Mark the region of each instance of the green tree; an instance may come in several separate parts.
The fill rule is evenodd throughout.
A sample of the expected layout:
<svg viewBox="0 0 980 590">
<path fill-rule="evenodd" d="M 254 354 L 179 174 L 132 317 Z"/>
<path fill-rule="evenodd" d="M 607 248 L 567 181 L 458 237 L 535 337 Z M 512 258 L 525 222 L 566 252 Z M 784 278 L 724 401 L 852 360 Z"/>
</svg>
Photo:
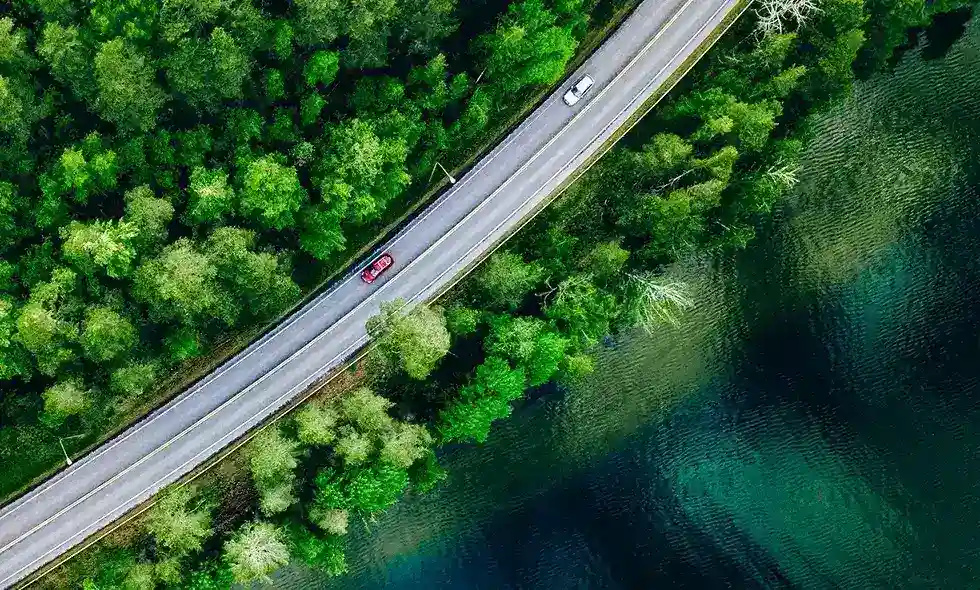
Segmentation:
<svg viewBox="0 0 980 590">
<path fill-rule="evenodd" d="M 250 72 L 252 64 L 246 52 L 230 34 L 220 27 L 216 27 L 211 33 L 209 41 L 209 54 L 211 69 L 210 81 L 218 90 L 221 99 L 234 99 L 242 96 L 242 86 Z"/>
<path fill-rule="evenodd" d="M 429 449 L 422 458 L 416 461 L 409 470 L 410 483 L 413 489 L 419 493 L 426 493 L 436 487 L 439 483 L 447 478 L 448 474 L 446 470 L 440 466 L 433 450 Z"/>
<path fill-rule="evenodd" d="M 222 560 L 205 560 L 199 567 L 188 575 L 183 587 L 187 590 L 229 590 L 235 581 L 231 568 L 227 563 Z"/>
<path fill-rule="evenodd" d="M 339 53 L 335 51 L 316 51 L 308 59 L 303 71 L 304 77 L 308 85 L 315 88 L 319 85 L 321 87 L 327 87 L 335 80 L 339 70 Z"/>
<path fill-rule="evenodd" d="M 11 81 L 0 75 L 0 131 L 11 133 L 18 129 L 22 125 L 24 105 L 21 98 L 17 96 L 15 89 L 16 82 Z"/>
<path fill-rule="evenodd" d="M 349 43 L 344 54 L 345 60 L 350 67 L 361 68 L 371 68 L 380 67 L 386 64 L 388 55 L 388 38 L 391 33 L 391 26 L 399 14 L 399 3 L 395 0 L 375 0 L 368 2 L 361 0 L 352 0 L 348 6 L 346 26 Z"/>
<path fill-rule="evenodd" d="M 128 319 L 109 307 L 101 306 L 93 306 L 87 312 L 81 338 L 81 344 L 86 357 L 96 362 L 105 363 L 125 354 L 135 345 L 137 336 L 136 331 L 132 324 Z"/>
<path fill-rule="evenodd" d="M 714 152 L 704 159 L 694 159 L 693 164 L 696 168 L 704 170 L 714 178 L 723 182 L 727 183 L 732 174 L 734 165 L 738 158 L 739 154 L 736 148 L 732 146 L 726 146 Z"/>
<path fill-rule="evenodd" d="M 268 317 L 285 308 L 299 297 L 300 291 L 289 275 L 289 268 L 272 253 L 254 251 L 256 236 L 252 231 L 231 227 L 223 227 L 215 230 L 205 241 L 203 251 L 214 264 L 226 292 L 235 294 L 248 314 L 253 317 Z"/>
<path fill-rule="evenodd" d="M 130 568 L 122 582 L 121 586 L 122 590 L 152 590 L 156 589 L 155 569 L 153 564 L 147 563 L 136 563 Z"/>
<path fill-rule="evenodd" d="M 68 417 L 82 412 L 88 408 L 91 402 L 91 392 L 85 388 L 83 383 L 77 379 L 70 379 L 60 381 L 44 390 L 42 396 L 44 403 L 44 410 L 47 420 L 56 424 L 61 422 Z"/>
<path fill-rule="evenodd" d="M 302 99 L 300 110 L 300 118 L 302 126 L 309 126 L 313 125 L 319 121 L 321 112 L 326 105 L 325 99 L 318 92 L 312 92 Z"/>
<path fill-rule="evenodd" d="M 92 133 L 86 137 L 82 144 L 64 150 L 49 172 L 42 175 L 40 181 L 42 192 L 49 198 L 57 198 L 63 195 L 68 195 L 78 203 L 85 204 L 91 195 L 104 193 L 116 186 L 118 172 L 115 152 L 103 148 L 101 139 L 98 134 Z"/>
<path fill-rule="evenodd" d="M 78 330 L 73 310 L 79 309 L 82 304 L 75 292 L 78 283 L 76 272 L 64 267 L 52 268 L 50 280 L 34 285 L 28 302 L 21 308 L 17 321 L 17 332 L 16 339 L 34 356 L 39 370 L 42 374 L 50 376 L 58 375 L 61 366 L 77 358 L 77 353 L 69 344 L 78 341 Z"/>
<path fill-rule="evenodd" d="M 450 346 L 450 337 L 442 307 L 418 306 L 405 315 L 405 302 L 401 299 L 381 304 L 379 314 L 368 320 L 366 329 L 375 340 L 379 351 L 398 365 L 409 377 L 419 380 L 424 379 L 447 353 Z"/>
<path fill-rule="evenodd" d="M 188 188 L 188 195 L 189 199 L 186 214 L 187 221 L 193 224 L 218 223 L 234 209 L 234 191 L 227 183 L 228 177 L 226 172 L 222 169 L 210 170 L 200 166 L 193 169 L 190 176 Z"/>
<path fill-rule="evenodd" d="M 293 55 L 293 47 L 294 31 L 290 23 L 284 20 L 280 20 L 275 23 L 272 32 L 272 43 L 273 51 L 278 59 L 282 61 L 288 60 Z"/>
<path fill-rule="evenodd" d="M 322 173 L 321 190 L 324 200 L 333 210 L 357 223 L 362 223 L 378 218 L 390 200 L 400 195 L 411 180 L 405 166 L 408 150 L 406 143 L 400 139 L 381 139 L 368 122 L 355 118 L 347 120 L 332 128 L 327 150 L 318 170 Z"/>
<path fill-rule="evenodd" d="M 406 47 L 409 53 L 424 55 L 429 55 L 437 51 L 441 41 L 457 30 L 458 24 L 454 17 L 456 6 L 456 0 L 406 0 L 399 3 L 401 7 L 394 25 L 397 37 Z"/>
<path fill-rule="evenodd" d="M 295 0 L 292 4 L 292 8 L 295 12 L 294 21 L 297 33 L 298 40 L 307 45 L 319 45 L 328 44 L 335 40 L 344 30 L 346 19 L 347 2 L 340 2 L 336 0 Z"/>
<path fill-rule="evenodd" d="M 285 437 L 277 427 L 271 427 L 262 431 L 249 444 L 248 453 L 252 475 L 256 483 L 261 486 L 273 485 L 287 473 L 291 473 L 297 466 L 298 447 L 295 442 Z"/>
<path fill-rule="evenodd" d="M 26 204 L 14 185 L 0 180 L 0 253 L 13 245 L 25 234 L 25 229 L 18 219 L 19 213 Z"/>
<path fill-rule="evenodd" d="M 546 328 L 545 321 L 533 317 L 501 315 L 494 318 L 490 323 L 490 333 L 484 344 L 484 348 L 488 354 L 502 357 L 517 363 L 523 363 L 528 361 L 534 353 L 538 338 Z"/>
<path fill-rule="evenodd" d="M 343 213 L 316 205 L 306 207 L 303 213 L 302 230 L 300 234 L 300 245 L 304 251 L 321 261 L 328 261 L 333 254 L 343 251 L 348 245 L 341 225 Z"/>
<path fill-rule="evenodd" d="M 74 221 L 61 230 L 63 258 L 89 276 L 94 276 L 96 270 L 104 270 L 107 275 L 114 278 L 125 277 L 132 273 L 132 264 L 137 254 L 132 244 L 139 228 L 124 221 L 97 221 L 86 223 Z"/>
<path fill-rule="evenodd" d="M 472 334 L 476 332 L 479 326 L 481 319 L 481 312 L 475 309 L 456 305 L 448 307 L 445 311 L 448 331 L 457 336 L 464 336 Z"/>
<path fill-rule="evenodd" d="M 513 401 L 523 396 L 525 388 L 525 371 L 521 368 L 513 369 L 505 360 L 498 357 L 489 356 L 476 370 L 476 375 L 472 382 L 461 390 L 461 399 L 475 399 L 485 397 L 492 397 L 499 398 L 507 402 Z"/>
<path fill-rule="evenodd" d="M 27 351 L 17 339 L 17 325 L 18 309 L 14 300 L 0 294 L 0 380 L 5 381 L 18 376 L 28 377 L 31 372 L 30 359 Z"/>
<path fill-rule="evenodd" d="M 592 248 L 582 261 L 581 267 L 591 273 L 599 280 L 608 280 L 620 274 L 630 255 L 629 251 L 623 248 L 616 242 L 601 242 Z"/>
<path fill-rule="evenodd" d="M 214 22 L 218 19 L 223 3 L 215 0 L 165 0 L 160 8 L 158 19 L 159 28 L 164 39 L 172 44 L 182 41 L 185 36 L 189 34 L 196 36 L 206 25 Z"/>
<path fill-rule="evenodd" d="M 295 475 L 294 471 L 297 465 L 298 446 L 295 441 L 286 438 L 278 428 L 274 427 L 263 431 L 249 444 L 248 453 L 253 479 L 260 495 L 260 509 L 264 515 L 270 516 L 284 511 L 297 501 L 294 491 Z"/>
<path fill-rule="evenodd" d="M 82 39 L 76 26 L 64 26 L 55 22 L 45 22 L 36 50 L 39 56 L 47 63 L 54 78 L 59 82 L 72 90 L 74 94 L 86 101 L 94 98 L 97 90 L 92 63 L 92 55 Z"/>
<path fill-rule="evenodd" d="M 138 398 L 148 391 L 156 382 L 158 366 L 153 362 L 132 362 L 113 371 L 110 380 L 110 389 L 115 393 L 130 398 Z"/>
<path fill-rule="evenodd" d="M 271 157 L 265 157 L 248 163 L 240 196 L 240 205 L 243 215 L 255 220 L 265 227 L 275 229 L 283 229 L 294 224 L 294 215 L 307 199 L 307 194 L 300 184 L 295 169 L 280 163 Z"/>
<path fill-rule="evenodd" d="M 385 511 L 395 503 L 408 485 L 408 476 L 406 470 L 383 463 L 379 463 L 360 470 L 352 477 L 346 487 L 346 496 L 351 507 L 367 514 L 374 514 Z"/>
<path fill-rule="evenodd" d="M 166 241 L 168 236 L 168 227 L 174 216 L 174 208 L 168 199 L 156 198 L 153 192 L 148 185 L 143 185 L 126 192 L 125 197 L 125 215 L 122 221 L 135 229 L 135 235 L 129 240 L 139 255 L 151 253 Z"/>
<path fill-rule="evenodd" d="M 390 428 L 393 420 L 386 411 L 393 405 L 390 401 L 366 388 L 360 388 L 341 397 L 338 403 L 341 417 L 347 422 L 353 425 L 362 433 L 378 433 Z"/>
<path fill-rule="evenodd" d="M 265 97 L 270 101 L 275 101 L 283 99 L 286 95 L 285 80 L 281 71 L 273 68 L 268 68 L 265 73 Z"/>
<path fill-rule="evenodd" d="M 162 62 L 170 89 L 194 108 L 206 111 L 216 111 L 223 100 L 242 98 L 242 87 L 252 68 L 252 63 L 247 53 L 229 32 L 220 27 L 215 27 L 206 42 L 196 38 L 183 40 L 172 54 L 166 57 Z"/>
<path fill-rule="evenodd" d="M 560 379 L 565 382 L 576 382 L 581 380 L 595 371 L 595 361 L 593 357 L 587 354 L 580 353 L 578 354 L 567 354 L 563 359 L 560 369 Z"/>
<path fill-rule="evenodd" d="M 290 474 L 281 481 L 275 484 L 260 490 L 260 510 L 264 516 L 269 517 L 283 512 L 287 510 L 298 501 L 295 492 L 295 477 Z"/>
<path fill-rule="evenodd" d="M 545 313 L 547 318 L 558 323 L 566 334 L 582 348 L 587 348 L 596 344 L 600 338 L 611 332 L 611 323 L 616 316 L 617 304 L 614 296 L 601 290 L 585 276 L 573 275 L 560 283 L 554 295 L 546 306 Z"/>
<path fill-rule="evenodd" d="M 460 400 L 454 402 L 440 412 L 438 422 L 438 431 L 443 442 L 467 442 L 471 440 L 480 443 L 486 442 L 493 421 L 508 417 L 511 412 L 511 407 L 505 400 L 495 397 L 482 397 L 470 401 Z"/>
<path fill-rule="evenodd" d="M 213 318 L 222 318 L 228 325 L 233 323 L 238 311 L 218 283 L 218 269 L 210 259 L 198 250 L 190 240 L 182 238 L 163 249 L 159 255 L 142 263 L 134 273 L 133 292 L 136 298 L 147 305 L 151 318 L 157 321 L 179 321 L 186 324 L 204 322 Z"/>
<path fill-rule="evenodd" d="M 310 508 L 309 515 L 309 519 L 318 527 L 324 531 L 332 535 L 343 535 L 347 533 L 349 522 L 349 512 L 344 509 L 323 507 L 319 505 L 315 504 Z"/>
<path fill-rule="evenodd" d="M 327 445 L 334 441 L 339 416 L 334 408 L 318 402 L 309 402 L 302 405 L 293 416 L 297 431 L 297 439 L 305 445 Z"/>
<path fill-rule="evenodd" d="M 395 421 L 387 432 L 382 435 L 382 444 L 379 454 L 379 461 L 404 469 L 408 469 L 418 460 L 422 458 L 430 451 L 433 441 L 432 437 L 425 426 Z"/>
<path fill-rule="evenodd" d="M 289 559 L 289 550 L 283 530 L 268 522 L 253 522 L 245 525 L 224 544 L 224 555 L 236 583 L 245 584 L 258 579 L 270 584 L 269 574 L 288 563 Z"/>
<path fill-rule="evenodd" d="M 521 256 L 509 251 L 500 251 L 491 256 L 476 274 L 474 290 L 481 302 L 492 309 L 516 309 L 530 292 L 538 285 L 542 278 L 543 272 L 537 263 L 526 263 Z"/>
<path fill-rule="evenodd" d="M 146 57 L 133 47 L 128 47 L 121 37 L 101 44 L 94 58 L 95 79 L 98 89 L 97 107 L 105 119 L 116 124 L 125 130 L 146 132 L 155 126 L 158 111 L 165 101 L 165 95 L 155 83 L 155 74 Z"/>
<path fill-rule="evenodd" d="M 347 572 L 347 566 L 344 552 L 343 537 L 335 534 L 321 536 L 313 534 L 305 527 L 293 527 L 291 538 L 293 554 L 300 558 L 304 563 L 321 571 L 330 576 L 338 576 Z"/>
<path fill-rule="evenodd" d="M 578 43 L 570 26 L 558 26 L 557 16 L 546 8 L 543 0 L 525 0 L 512 4 L 493 32 L 480 38 L 478 42 L 486 56 L 486 76 L 495 86 L 499 96 L 522 91 L 527 87 L 549 85 L 564 77 L 566 65 L 574 55 Z"/>
<path fill-rule="evenodd" d="M 460 117 L 449 129 L 449 135 L 453 146 L 459 150 L 471 149 L 478 140 L 482 138 L 489 124 L 491 115 L 493 111 L 493 100 L 490 94 L 481 88 L 477 88 L 470 97 Z"/>
<path fill-rule="evenodd" d="M 338 428 L 336 440 L 333 445 L 334 452 L 341 458 L 347 466 L 362 465 L 368 461 L 375 449 L 375 441 L 370 434 L 360 432 L 348 423 Z"/>
<path fill-rule="evenodd" d="M 204 543 L 213 533 L 210 509 L 195 497 L 195 492 L 190 486 L 171 486 L 161 496 L 157 503 L 148 511 L 144 521 L 145 529 L 155 538 L 156 542 L 172 555 L 181 556 L 200 551 Z"/>
</svg>

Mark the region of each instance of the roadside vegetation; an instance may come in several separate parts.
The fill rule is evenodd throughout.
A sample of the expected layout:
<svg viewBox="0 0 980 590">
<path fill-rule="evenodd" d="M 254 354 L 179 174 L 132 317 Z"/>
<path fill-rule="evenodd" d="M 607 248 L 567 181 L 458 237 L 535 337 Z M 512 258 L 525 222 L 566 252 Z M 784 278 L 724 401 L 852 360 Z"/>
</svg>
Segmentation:
<svg viewBox="0 0 980 590">
<path fill-rule="evenodd" d="M 808 115 L 847 95 L 855 77 L 885 70 L 913 27 L 926 26 L 935 14 L 971 5 L 966 1 L 922 2 L 827 0 L 817 3 L 791 1 L 760 4 L 741 19 L 674 92 L 554 204 L 437 305 L 408 309 L 393 301 L 368 326 L 377 346 L 348 392 L 314 400 L 259 434 L 233 460 L 246 468 L 236 489 L 248 489 L 246 502 L 213 483 L 172 489 L 121 538 L 111 538 L 56 574 L 50 583 L 94 588 L 227 588 L 233 583 L 264 579 L 288 562 L 300 562 L 334 576 L 345 572 L 344 535 L 409 493 L 424 493 L 446 476 L 435 460 L 439 446 L 486 441 L 494 421 L 510 415 L 513 404 L 535 388 L 561 386 L 585 377 L 593 368 L 592 353 L 605 339 L 633 329 L 658 330 L 693 304 L 681 285 L 663 282 L 662 269 L 680 258 L 742 248 L 753 238 L 757 223 L 797 180 Z M 68 382 L 57 398 L 76 399 L 83 384 Z"/>
<path fill-rule="evenodd" d="M 606 22 L 589 23 L 597 5 L 606 21 L 633 0 L 528 0 L 457 5 L 455 0 L 384 0 L 380 2 L 211 0 L 12 0 L 0 9 L 0 464 L 0 498 L 8 497 L 63 463 L 61 441 L 70 453 L 103 438 L 158 404 L 320 284 L 430 191 L 436 161 L 450 170 L 472 158 L 563 75 L 583 39 L 600 33 Z"/>
</svg>

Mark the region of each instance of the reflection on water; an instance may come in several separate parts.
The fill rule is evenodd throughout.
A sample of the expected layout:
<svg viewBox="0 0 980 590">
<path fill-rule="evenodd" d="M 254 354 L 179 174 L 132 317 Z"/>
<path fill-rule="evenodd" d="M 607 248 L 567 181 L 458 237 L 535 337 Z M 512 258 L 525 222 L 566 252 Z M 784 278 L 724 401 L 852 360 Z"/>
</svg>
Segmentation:
<svg viewBox="0 0 980 590">
<path fill-rule="evenodd" d="M 410 498 L 351 536 L 351 576 L 333 582 L 296 568 L 282 574 L 277 585 L 289 588 L 652 588 L 656 587 L 963 588 L 979 586 L 980 562 L 980 352 L 980 200 L 976 191 L 980 164 L 980 26 L 974 21 L 945 57 L 926 61 L 920 52 L 908 52 L 894 73 L 859 84 L 853 98 L 818 121 L 798 189 L 780 208 L 772 225 L 748 251 L 725 261 L 691 261 L 674 271 L 697 294 L 698 306 L 681 325 L 654 336 L 638 335 L 603 353 L 598 375 L 574 393 L 532 401 L 497 429 L 484 448 L 454 448 L 444 454 L 451 481 L 427 497 Z"/>
</svg>

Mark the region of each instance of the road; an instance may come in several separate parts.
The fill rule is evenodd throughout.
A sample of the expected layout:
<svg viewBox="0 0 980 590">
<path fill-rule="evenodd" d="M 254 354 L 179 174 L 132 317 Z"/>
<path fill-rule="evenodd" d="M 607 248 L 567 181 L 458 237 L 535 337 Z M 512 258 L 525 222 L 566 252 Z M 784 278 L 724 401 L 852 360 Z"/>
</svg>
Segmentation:
<svg viewBox="0 0 980 590">
<path fill-rule="evenodd" d="M 400 297 L 410 301 L 424 301 L 437 293 L 508 234 L 599 149 L 606 140 L 672 75 L 734 8 L 738 0 L 646 0 L 574 75 L 437 201 L 378 250 L 390 251 L 397 263 L 371 287 L 361 282 L 356 270 L 168 404 L 0 511 L 0 588 L 9 587 L 84 540 L 187 473 L 273 414 L 324 374 L 340 366 L 366 343 L 365 321 L 377 312 L 379 303 Z M 564 90 L 587 72 L 597 82 L 585 99 L 571 109 L 560 100 Z"/>
</svg>

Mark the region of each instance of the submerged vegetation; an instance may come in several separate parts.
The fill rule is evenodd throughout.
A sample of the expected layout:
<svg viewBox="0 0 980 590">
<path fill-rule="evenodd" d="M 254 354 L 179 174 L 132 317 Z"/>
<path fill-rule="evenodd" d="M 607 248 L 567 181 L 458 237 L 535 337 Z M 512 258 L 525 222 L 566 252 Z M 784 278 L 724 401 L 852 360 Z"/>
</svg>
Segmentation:
<svg viewBox="0 0 980 590">
<path fill-rule="evenodd" d="M 404 493 L 423 493 L 446 476 L 435 459 L 439 445 L 486 441 L 494 421 L 507 416 L 528 390 L 577 380 L 593 369 L 592 354 L 605 338 L 636 328 L 656 330 L 693 305 L 682 285 L 665 283 L 660 271 L 679 258 L 744 247 L 753 237 L 755 224 L 796 181 L 809 115 L 847 95 L 855 77 L 884 69 L 911 27 L 926 25 L 934 14 L 970 4 L 964 1 L 898 3 L 893 0 L 825 0 L 816 5 L 791 1 L 764 5 L 778 16 L 778 27 L 750 10 L 657 109 L 535 221 L 437 305 L 406 310 L 401 302 L 392 302 L 368 325 L 377 346 L 366 362 L 369 384 L 328 400 L 316 399 L 262 432 L 243 450 L 240 460 L 247 465 L 251 496 L 244 509 L 229 510 L 230 500 L 209 486 L 167 491 L 124 542 L 102 545 L 65 575 L 89 588 L 227 588 L 234 582 L 262 580 L 289 561 L 301 562 L 335 576 L 345 571 L 344 536 L 350 528 L 393 505 Z M 73 381 L 51 396 L 68 409 L 84 400 L 85 382 Z M 189 255 L 207 256 L 209 240 L 234 238 L 209 235 L 202 245 L 187 245 Z M 140 380 L 136 369 L 127 379 Z"/>
</svg>

